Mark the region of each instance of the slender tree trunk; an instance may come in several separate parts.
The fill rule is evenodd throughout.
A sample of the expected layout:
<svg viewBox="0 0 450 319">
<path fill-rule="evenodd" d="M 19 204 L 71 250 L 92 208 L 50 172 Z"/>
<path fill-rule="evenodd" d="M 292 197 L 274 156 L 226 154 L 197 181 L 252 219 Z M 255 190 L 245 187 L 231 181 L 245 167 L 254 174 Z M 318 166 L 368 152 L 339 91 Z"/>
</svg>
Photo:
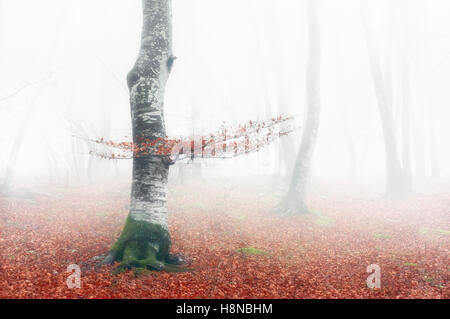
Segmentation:
<svg viewBox="0 0 450 319">
<path fill-rule="evenodd" d="M 78 182 L 80 182 L 81 178 L 81 173 L 80 175 L 81 170 L 80 165 L 81 167 L 80 159 L 80 155 L 81 151 L 80 142 L 77 138 L 73 137 L 71 141 L 72 163 L 72 168 L 74 172 L 74 176 L 75 176 Z"/>
<path fill-rule="evenodd" d="M 376 44 L 376 39 L 367 22 L 367 14 L 368 10 L 366 1 L 360 1 L 364 28 L 367 38 L 369 59 L 375 90 L 381 122 L 384 140 L 385 150 L 386 175 L 386 192 L 389 197 L 401 197 L 405 192 L 405 184 L 403 171 L 399 159 L 396 136 L 394 128 L 394 121 L 392 111 L 392 101 L 386 85 L 378 55 L 378 48 Z"/>
<path fill-rule="evenodd" d="M 201 99 L 198 98 L 201 96 L 200 90 L 201 91 L 200 85 L 196 79 L 191 79 L 190 99 L 191 107 L 191 111 L 192 135 L 202 134 L 203 130 L 203 121 L 199 122 L 196 118 L 197 114 L 201 114 L 201 108 L 199 107 Z M 191 38 L 189 42 L 192 51 L 198 56 L 198 50 L 199 44 L 198 38 L 197 15 L 197 1 L 192 1 L 190 6 L 192 14 L 192 27 Z M 203 166 L 202 161 L 195 161 L 195 159 L 192 163 L 191 176 L 191 180 L 198 182 L 203 181 Z M 181 164 L 180 167 L 181 168 L 183 164 Z"/>
<path fill-rule="evenodd" d="M 99 85 L 100 97 L 99 106 L 100 104 L 100 112 L 99 116 L 100 120 L 99 126 L 100 130 L 100 136 L 106 140 L 111 140 L 111 131 L 112 109 L 111 105 L 112 101 L 111 90 L 112 86 L 109 78 L 104 69 L 100 73 Z M 94 159 L 96 163 L 96 176 L 101 178 L 110 175 L 110 170 L 112 166 L 112 162 L 103 160 L 101 161 Z"/>
<path fill-rule="evenodd" d="M 4 28 L 3 22 L 4 20 L 4 1 L 2 0 L 0 0 L 0 61 L 3 61 L 3 56 L 2 52 L 3 52 L 2 48 L 4 45 L 3 46 Z"/>
<path fill-rule="evenodd" d="M 411 119 L 412 101 L 411 80 L 411 76 L 410 33 L 410 15 L 409 4 L 405 3 L 404 7 L 402 28 L 403 30 L 403 45 L 402 52 L 403 50 L 402 63 L 402 76 L 403 74 L 402 86 L 403 96 L 401 109 L 402 129 L 402 163 L 405 179 L 405 187 L 409 190 L 411 189 L 412 179 L 411 154 Z"/>
<path fill-rule="evenodd" d="M 348 113 L 344 110 L 342 114 L 342 120 L 344 132 L 345 139 L 348 147 L 349 159 L 349 178 L 354 181 L 357 177 L 358 167 L 357 154 L 356 149 L 355 142 L 353 138 L 352 133 L 349 127 L 349 122 L 347 114 Z"/>
<path fill-rule="evenodd" d="M 355 180 L 357 177 L 358 167 L 357 154 L 356 143 L 352 134 L 348 114 L 348 106 L 349 102 L 343 97 L 343 93 L 344 88 L 348 86 L 348 84 L 341 75 L 344 70 L 341 68 L 343 64 L 343 55 L 340 49 L 339 45 L 341 42 L 342 34 L 341 30 L 337 30 L 336 39 L 336 60 L 337 64 L 336 75 L 336 99 L 335 103 L 339 104 L 345 101 L 345 102 L 342 106 L 342 113 L 341 113 L 344 137 L 348 148 L 349 159 L 348 163 L 349 169 L 349 176 L 350 180 Z"/>
<path fill-rule="evenodd" d="M 271 84 L 274 88 L 276 102 L 278 107 L 278 112 L 284 115 L 289 114 L 289 109 L 288 102 L 286 99 L 285 84 L 283 80 L 283 70 L 281 66 L 282 57 L 280 54 L 281 43 L 278 36 L 281 34 L 279 23 L 280 15 L 275 11 L 271 12 L 265 12 L 265 19 L 269 21 L 272 26 L 270 30 L 263 30 L 264 34 L 269 36 L 270 43 L 268 49 L 271 65 L 271 74 L 268 75 L 273 79 Z M 278 179 L 284 175 L 288 180 L 290 178 L 294 164 L 294 151 L 295 147 L 293 137 L 289 135 L 282 138 L 279 143 L 278 158 L 278 173 L 274 175 L 272 184 L 276 184 Z M 270 85 L 270 84 L 266 75 L 267 80 L 263 86 Z M 283 186 L 289 182 L 282 181 Z M 270 109 L 266 107 L 266 112 L 270 111 Z M 268 96 L 266 96 L 267 101 L 269 102 Z M 282 129 L 286 128 L 283 124 Z M 284 168 L 284 174 L 283 173 L 283 166 Z"/>
<path fill-rule="evenodd" d="M 19 155 L 26 132 L 30 118 L 31 118 L 34 111 L 36 105 L 41 95 L 41 91 L 43 90 L 42 86 L 39 86 L 30 104 L 22 118 L 22 119 L 13 143 L 11 149 L 8 159 L 5 173 L 3 179 L 2 183 L 1 188 L 7 191 L 13 189 L 14 171 Z"/>
<path fill-rule="evenodd" d="M 250 19 L 249 23 L 251 24 L 254 34 L 253 38 L 255 42 L 256 52 L 255 54 L 259 68 L 260 77 L 259 78 L 264 102 L 265 118 L 267 119 L 273 117 L 273 113 L 269 91 L 270 84 L 269 84 L 266 66 L 264 62 L 265 61 L 263 53 L 267 51 L 261 40 L 261 34 L 267 35 L 266 29 L 261 31 L 258 27 L 255 11 L 252 1 L 248 1 L 248 8 L 250 15 Z M 284 156 L 278 150 L 276 153 L 277 159 L 274 155 L 272 146 L 267 152 L 268 156 L 261 152 L 260 151 L 260 156 L 266 157 L 261 161 L 268 160 L 269 162 L 272 160 L 276 160 L 278 165 L 277 171 L 273 175 L 271 181 L 271 187 L 277 185 L 281 169 L 281 160 Z M 263 15 L 264 21 L 268 20 L 266 10 L 267 9 L 263 8 L 264 12 Z M 287 136 L 282 139 L 292 138 L 291 136 Z M 271 43 L 271 47 L 277 44 Z"/>
<path fill-rule="evenodd" d="M 23 141 L 26 135 L 29 121 L 33 114 L 37 104 L 44 90 L 43 83 L 37 88 L 33 97 L 23 117 L 12 146 L 8 159 L 5 174 L 3 178 L 2 184 L 0 187 L 5 189 L 9 189 L 13 187 L 14 171 L 22 147 Z M 59 38 L 65 18 L 66 9 L 70 2 L 68 1 L 60 4 L 60 13 L 56 27 L 56 31 L 50 51 L 49 58 L 46 65 L 47 71 L 51 71 L 56 53 Z"/>
<path fill-rule="evenodd" d="M 304 214 L 309 212 L 305 202 L 308 183 L 311 171 L 311 164 L 319 128 L 321 104 L 320 99 L 320 68 L 321 64 L 320 45 L 320 32 L 318 12 L 319 4 L 319 0 L 307 0 L 307 8 L 309 40 L 309 53 L 307 69 L 307 111 L 306 120 L 300 146 L 295 163 L 288 192 L 285 199 L 281 204 L 281 214 L 285 215 Z"/>
<path fill-rule="evenodd" d="M 433 75 L 429 72 L 436 69 L 430 68 L 429 61 L 426 57 L 427 48 L 429 44 L 428 39 L 428 34 L 429 28 L 428 21 L 429 12 L 428 3 L 418 0 L 413 1 L 414 9 L 414 33 L 416 36 L 415 47 L 413 48 L 418 62 L 415 91 L 418 96 L 418 102 L 421 114 L 416 117 L 422 120 L 423 125 L 423 129 L 417 137 L 419 141 L 414 145 L 416 150 L 416 174 L 420 177 L 426 174 L 427 161 L 429 161 L 430 169 L 429 176 L 432 178 L 440 178 L 440 171 L 438 155 L 438 145 L 437 135 L 435 129 L 435 113 L 436 107 L 435 103 L 430 103 L 429 97 L 430 83 L 429 78 Z M 414 131 L 419 132 L 419 127 L 415 126 Z M 440 62 L 437 67 L 441 66 Z"/>
<path fill-rule="evenodd" d="M 416 69 L 416 86 L 414 90 L 417 102 L 415 113 L 413 131 L 414 140 L 413 138 L 415 170 L 416 178 L 421 182 L 423 181 L 426 175 L 426 156 L 427 152 L 426 147 L 426 136 L 427 120 L 428 116 L 431 112 L 433 105 L 430 105 L 426 99 L 427 91 L 428 81 L 423 79 L 428 75 L 423 69 L 422 61 L 424 61 L 424 54 L 427 50 L 426 36 L 423 32 L 426 21 L 424 18 L 427 14 L 426 6 L 423 2 L 411 1 L 410 6 L 415 9 L 411 11 L 414 19 L 411 24 L 414 28 L 413 31 L 416 39 L 413 44 L 415 44 L 411 49 L 414 55 L 417 64 Z"/>
<path fill-rule="evenodd" d="M 437 137 L 435 129 L 435 122 L 434 115 L 435 117 L 434 110 L 434 106 L 431 106 L 429 116 L 429 137 L 428 135 L 429 142 L 429 150 L 430 170 L 431 170 L 430 174 L 431 178 L 435 179 L 440 177 L 440 169 L 437 150 Z"/>
<path fill-rule="evenodd" d="M 5 5 L 4 4 L 4 0 L 0 0 L 0 61 L 4 61 L 3 52 L 3 48 L 5 47 L 4 42 L 4 34 L 5 36 L 4 27 L 4 20 L 5 14 L 4 9 Z M 1 67 L 1 63 L 0 65 Z"/>
<path fill-rule="evenodd" d="M 55 155 L 54 151 L 51 147 L 49 142 L 46 139 L 43 143 L 42 147 L 46 155 L 47 162 L 48 164 L 49 180 L 50 184 L 54 184 L 58 179 L 57 160 L 55 159 Z"/>
<path fill-rule="evenodd" d="M 200 93 L 199 92 L 198 83 L 193 83 L 193 86 L 191 98 L 191 114 L 192 136 L 200 135 L 203 131 L 203 125 L 197 125 L 196 116 L 197 114 L 201 114 L 199 106 L 199 101 L 198 97 Z M 195 182 L 201 182 L 203 179 L 203 166 L 201 161 L 199 160 L 192 159 L 190 170 L 190 174 L 189 179 Z M 183 170 L 182 174 L 186 174 L 187 168 L 185 164 L 180 164 L 179 168 Z M 184 178 L 182 178 L 181 181 L 184 182 Z"/>
<path fill-rule="evenodd" d="M 133 162 L 131 201 L 128 219 L 120 237 L 102 263 L 110 263 L 114 261 L 121 261 L 123 267 L 144 267 L 161 270 L 172 267 L 166 263 L 170 261 L 169 255 L 171 243 L 168 227 L 166 190 L 168 178 L 169 167 L 162 156 L 152 155 L 134 157 Z M 134 67 L 130 72 L 127 79 L 130 92 L 130 99 L 133 139 L 134 143 L 139 143 L 144 139 L 153 140 L 166 137 L 164 117 L 164 102 L 165 88 L 173 61 L 172 50 L 172 31 L 171 0 L 143 0 L 143 26 L 140 51 Z"/>
<path fill-rule="evenodd" d="M 417 104 L 415 109 L 414 124 L 414 131 L 413 129 L 414 137 L 413 142 L 414 151 L 415 169 L 415 173 L 416 177 L 419 181 L 423 181 L 425 177 L 426 173 L 426 166 L 425 157 L 426 153 L 425 142 L 426 115 L 425 110 L 425 106 L 423 98 L 419 92 L 417 99 Z"/>
<path fill-rule="evenodd" d="M 93 184 L 94 182 L 93 174 L 95 162 L 94 164 L 94 155 L 90 154 L 89 155 L 87 162 L 87 180 L 89 184 Z"/>
</svg>

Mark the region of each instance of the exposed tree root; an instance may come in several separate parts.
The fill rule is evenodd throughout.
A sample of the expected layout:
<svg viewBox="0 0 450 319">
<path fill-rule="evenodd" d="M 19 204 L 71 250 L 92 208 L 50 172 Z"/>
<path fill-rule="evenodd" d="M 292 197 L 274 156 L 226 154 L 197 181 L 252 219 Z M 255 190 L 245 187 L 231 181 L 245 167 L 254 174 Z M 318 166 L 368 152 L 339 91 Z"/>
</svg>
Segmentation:
<svg viewBox="0 0 450 319">
<path fill-rule="evenodd" d="M 290 216 L 303 215 L 313 214 L 312 213 L 306 205 L 300 201 L 299 201 L 294 198 L 289 197 L 284 200 L 281 203 L 276 209 L 276 213 L 282 216 L 286 216 L 286 217 Z"/>
<path fill-rule="evenodd" d="M 151 224 L 141 221 L 136 221 L 129 217 L 122 233 L 120 237 L 108 254 L 99 265 L 110 265 L 116 262 L 121 262 L 116 271 L 120 271 L 125 269 L 140 268 L 159 271 L 178 272 L 190 271 L 191 269 L 180 267 L 184 262 L 184 258 L 179 255 L 172 255 L 169 253 L 171 244 L 169 235 L 167 230 L 158 225 Z"/>
</svg>

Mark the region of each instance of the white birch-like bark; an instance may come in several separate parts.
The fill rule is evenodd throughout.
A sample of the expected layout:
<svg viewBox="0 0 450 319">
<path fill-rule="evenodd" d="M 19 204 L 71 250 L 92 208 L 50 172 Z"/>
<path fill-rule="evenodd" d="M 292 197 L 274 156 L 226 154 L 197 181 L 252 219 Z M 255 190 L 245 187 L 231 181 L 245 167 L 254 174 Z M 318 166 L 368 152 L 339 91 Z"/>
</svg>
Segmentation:
<svg viewBox="0 0 450 319">
<path fill-rule="evenodd" d="M 165 88 L 169 75 L 172 56 L 171 0 L 143 0 L 143 14 L 144 18 L 140 51 L 134 67 L 128 76 L 128 84 L 130 91 L 131 117 L 134 143 L 142 142 L 141 138 L 147 138 L 153 140 L 166 137 L 164 117 L 164 98 Z M 166 191 L 168 176 L 168 167 L 162 156 L 156 156 L 152 155 L 133 158 L 133 174 L 130 213 L 130 217 L 136 221 L 144 221 L 151 224 L 160 225 L 167 230 L 167 214 Z"/>
<path fill-rule="evenodd" d="M 165 156 L 149 154 L 140 154 L 133 157 L 132 185 L 129 214 L 127 222 L 120 237 L 101 264 L 110 264 L 116 260 L 121 261 L 127 266 L 151 267 L 158 269 L 164 269 L 164 263 L 169 259 L 170 245 L 170 236 L 168 231 L 166 190 L 169 170 L 169 161 Z M 166 137 L 164 114 L 164 102 L 165 90 L 174 58 L 172 54 L 172 31 L 171 0 L 142 0 L 143 10 L 143 24 L 140 50 L 134 66 L 128 75 L 127 81 L 130 92 L 130 102 L 133 142 L 138 144 L 148 140 L 153 141 Z"/>
</svg>

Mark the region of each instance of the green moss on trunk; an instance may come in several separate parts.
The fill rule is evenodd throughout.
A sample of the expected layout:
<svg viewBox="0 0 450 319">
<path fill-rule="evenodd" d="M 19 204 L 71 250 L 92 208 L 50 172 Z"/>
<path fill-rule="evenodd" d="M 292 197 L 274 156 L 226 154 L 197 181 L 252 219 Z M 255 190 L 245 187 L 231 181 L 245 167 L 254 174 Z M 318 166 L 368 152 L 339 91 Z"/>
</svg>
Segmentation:
<svg viewBox="0 0 450 319">
<path fill-rule="evenodd" d="M 122 263 L 118 267 L 122 269 L 139 268 L 144 268 L 153 270 L 168 271 L 183 271 L 188 270 L 169 263 L 171 241 L 168 231 L 160 225 L 153 224 L 143 221 L 137 221 L 128 216 L 124 229 L 121 235 L 103 263 L 111 263 L 115 261 Z"/>
<path fill-rule="evenodd" d="M 150 250 L 154 250 L 155 257 L 159 259 L 164 259 L 168 257 L 170 249 L 171 243 L 169 234 L 167 230 L 161 226 L 142 221 L 136 221 L 130 217 L 128 217 L 122 233 L 117 242 L 113 247 L 110 252 L 115 256 L 115 260 L 122 261 L 125 257 L 129 258 L 131 256 L 125 256 L 125 252 L 132 255 L 136 258 L 141 258 L 147 256 Z"/>
</svg>

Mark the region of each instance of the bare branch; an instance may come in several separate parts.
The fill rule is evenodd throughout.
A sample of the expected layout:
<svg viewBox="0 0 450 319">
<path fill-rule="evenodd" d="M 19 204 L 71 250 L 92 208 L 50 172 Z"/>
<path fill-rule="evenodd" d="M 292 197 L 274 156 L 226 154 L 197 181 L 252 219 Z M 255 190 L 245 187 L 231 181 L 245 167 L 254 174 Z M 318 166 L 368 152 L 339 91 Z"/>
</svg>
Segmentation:
<svg viewBox="0 0 450 319">
<path fill-rule="evenodd" d="M 0 103 L 11 98 L 12 98 L 17 95 L 24 90 L 28 88 L 36 85 L 43 82 L 48 80 L 52 77 L 53 73 L 54 72 L 51 72 L 42 78 L 33 82 L 26 83 L 17 89 L 13 92 L 8 95 L 4 96 L 5 97 L 0 97 Z"/>
</svg>

